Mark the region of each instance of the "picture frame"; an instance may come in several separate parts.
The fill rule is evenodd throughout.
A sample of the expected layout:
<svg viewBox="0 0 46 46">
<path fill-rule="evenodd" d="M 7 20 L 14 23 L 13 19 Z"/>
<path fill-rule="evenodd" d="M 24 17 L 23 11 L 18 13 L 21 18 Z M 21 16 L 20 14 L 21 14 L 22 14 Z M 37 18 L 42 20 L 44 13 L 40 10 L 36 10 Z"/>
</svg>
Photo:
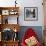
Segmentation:
<svg viewBox="0 0 46 46">
<path fill-rule="evenodd" d="M 3 16 L 2 20 L 2 24 L 18 24 L 18 16 L 11 15 L 13 16 Z"/>
<path fill-rule="evenodd" d="M 24 7 L 24 20 L 27 21 L 37 21 L 38 19 L 38 8 L 36 7 Z"/>
<path fill-rule="evenodd" d="M 9 10 L 2 10 L 2 15 L 9 15 Z"/>
<path fill-rule="evenodd" d="M 10 16 L 8 19 L 8 24 L 18 24 L 18 16 Z"/>
<path fill-rule="evenodd" d="M 10 10 L 9 13 L 11 15 L 17 15 L 18 12 L 15 10 Z"/>
</svg>

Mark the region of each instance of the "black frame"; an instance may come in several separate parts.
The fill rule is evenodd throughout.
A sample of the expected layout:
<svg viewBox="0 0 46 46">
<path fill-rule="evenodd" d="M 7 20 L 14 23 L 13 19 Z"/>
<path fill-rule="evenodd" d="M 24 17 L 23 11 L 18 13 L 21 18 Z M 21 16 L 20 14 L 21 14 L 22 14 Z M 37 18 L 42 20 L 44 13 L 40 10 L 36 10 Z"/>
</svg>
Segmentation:
<svg viewBox="0 0 46 46">
<path fill-rule="evenodd" d="M 37 21 L 38 20 L 38 7 L 24 7 L 24 20 L 27 21 Z M 27 19 L 25 14 L 26 14 L 25 10 L 26 12 L 26 9 L 35 9 L 35 11 L 37 11 L 36 15 L 37 14 L 36 16 L 35 14 L 36 17 L 32 19 L 33 18 Z M 36 19 L 35 20 L 35 18 L 36 18 Z"/>
</svg>

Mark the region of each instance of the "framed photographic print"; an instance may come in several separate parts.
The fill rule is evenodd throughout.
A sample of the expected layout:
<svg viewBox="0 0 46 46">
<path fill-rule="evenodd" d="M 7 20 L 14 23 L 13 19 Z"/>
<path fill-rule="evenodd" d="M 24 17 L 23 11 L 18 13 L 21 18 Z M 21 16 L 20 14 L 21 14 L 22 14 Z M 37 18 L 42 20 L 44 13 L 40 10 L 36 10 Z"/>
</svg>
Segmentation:
<svg viewBox="0 0 46 46">
<path fill-rule="evenodd" d="M 24 20 L 31 21 L 37 21 L 38 19 L 38 8 L 36 7 L 24 7 Z"/>
<path fill-rule="evenodd" d="M 15 16 L 10 16 L 8 19 L 8 24 L 17 24 L 18 22 L 17 18 L 19 17 Z"/>
<path fill-rule="evenodd" d="M 2 15 L 9 15 L 9 10 L 2 10 Z"/>
</svg>

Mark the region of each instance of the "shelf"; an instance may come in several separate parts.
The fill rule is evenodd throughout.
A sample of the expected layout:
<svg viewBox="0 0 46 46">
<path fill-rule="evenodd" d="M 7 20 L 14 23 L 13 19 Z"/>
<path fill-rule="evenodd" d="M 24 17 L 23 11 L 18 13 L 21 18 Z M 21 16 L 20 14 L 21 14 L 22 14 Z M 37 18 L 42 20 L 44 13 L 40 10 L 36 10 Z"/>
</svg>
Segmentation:
<svg viewBox="0 0 46 46">
<path fill-rule="evenodd" d="M 6 28 L 12 29 L 14 31 L 15 28 L 18 32 L 19 30 L 19 24 L 0 24 L 1 30 L 1 31 Z"/>
<path fill-rule="evenodd" d="M 2 42 L 2 45 L 5 46 L 18 46 L 18 43 L 20 42 L 16 41 L 15 42 L 13 41 L 9 42 Z"/>
<path fill-rule="evenodd" d="M 0 7 L 0 24 L 18 24 L 18 16 L 19 16 L 19 7 Z M 15 17 L 12 19 L 8 17 Z M 14 23 L 13 23 L 14 20 Z M 16 16 L 17 16 L 17 17 Z M 15 19 L 16 18 L 16 19 Z M 11 22 L 10 22 L 11 21 Z"/>
<path fill-rule="evenodd" d="M 18 31 L 19 31 L 20 27 L 18 23 L 18 17 L 19 17 L 19 7 L 0 7 L 0 22 L 1 24 L 0 24 L 0 31 L 1 33 L 0 33 L 0 36 L 1 38 L 0 38 L 0 42 L 1 43 L 0 46 L 18 46 L 18 42 L 20 41 L 17 39 L 18 38 Z M 2 39 L 6 37 L 5 35 L 7 34 L 7 37 L 6 40 L 4 39 Z M 6 30 L 6 34 L 4 35 L 5 32 Z M 9 39 L 8 42 L 7 39 Z M 13 23 L 13 21 L 15 22 Z M 15 42 L 14 39 L 15 39 Z M 9 32 L 7 33 L 7 32 Z M 15 36 L 17 36 L 15 37 Z M 11 18 L 10 17 L 11 17 Z M 16 18 L 16 19 L 15 18 Z M 9 29 L 10 29 L 10 30 Z M 11 32 L 10 31 L 11 31 Z M 13 31 L 13 32 L 12 31 Z M 10 32 L 10 33 L 9 33 Z M 11 32 L 12 32 L 12 33 Z M 4 37 L 3 36 L 4 36 Z M 11 39 L 10 39 L 11 38 Z M 16 40 L 17 40 L 17 41 Z"/>
<path fill-rule="evenodd" d="M 0 7 L 0 14 L 3 15 L 18 15 L 19 7 Z"/>
<path fill-rule="evenodd" d="M 19 42 L 19 40 L 14 40 L 16 41 L 9 40 L 11 41 L 4 41 L 2 42 L 8 43 L 9 42 L 10 43 L 15 42 Z"/>
<path fill-rule="evenodd" d="M 1 10 L 11 9 L 9 10 L 13 9 L 17 9 L 16 10 L 20 8 L 18 7 L 0 7 Z"/>
</svg>

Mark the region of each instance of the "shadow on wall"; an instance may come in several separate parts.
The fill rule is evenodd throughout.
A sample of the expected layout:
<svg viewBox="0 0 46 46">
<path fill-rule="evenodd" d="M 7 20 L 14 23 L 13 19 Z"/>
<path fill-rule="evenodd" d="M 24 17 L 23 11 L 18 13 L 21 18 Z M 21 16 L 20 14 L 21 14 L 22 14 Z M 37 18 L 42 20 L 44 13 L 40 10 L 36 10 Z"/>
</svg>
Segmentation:
<svg viewBox="0 0 46 46">
<path fill-rule="evenodd" d="M 19 35 L 20 43 L 22 39 L 25 32 L 28 28 L 31 28 L 35 31 L 40 42 L 43 43 L 43 35 L 42 31 L 43 33 L 42 26 L 21 26 L 20 29 Z"/>
</svg>

